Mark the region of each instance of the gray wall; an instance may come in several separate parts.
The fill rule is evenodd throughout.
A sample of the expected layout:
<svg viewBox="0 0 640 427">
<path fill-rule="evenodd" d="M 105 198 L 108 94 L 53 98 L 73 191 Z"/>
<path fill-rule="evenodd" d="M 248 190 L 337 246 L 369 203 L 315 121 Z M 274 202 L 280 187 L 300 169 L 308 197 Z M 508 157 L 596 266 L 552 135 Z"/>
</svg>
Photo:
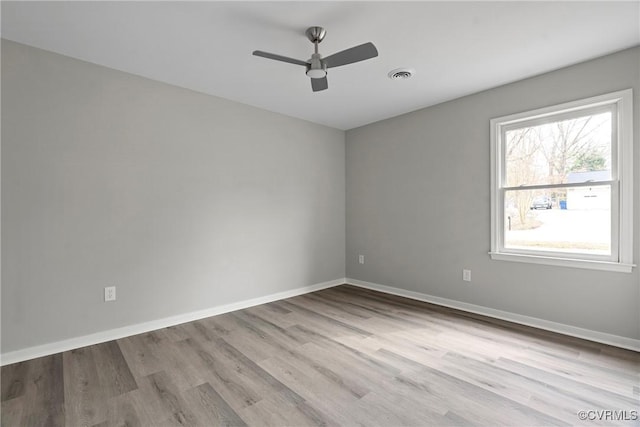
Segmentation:
<svg viewBox="0 0 640 427">
<path fill-rule="evenodd" d="M 345 276 L 345 136 L 343 132 L 171 86 L 13 43 L 2 41 L 2 353 L 336 279 Z M 489 260 L 489 118 L 631 87 L 634 91 L 635 149 L 635 184 L 639 184 L 640 49 L 637 48 L 346 132 L 347 276 L 354 278 L 636 339 L 640 338 L 640 278 L 637 267 L 631 275 Z M 640 184 L 635 187 L 634 263 L 638 263 L 639 243 Z M 118 301 L 102 303 L 102 288 L 110 284 L 118 287 Z M 469 285 L 461 280 L 461 268 L 471 268 L 474 281 Z M 357 264 L 357 254 L 366 254 L 366 265 Z"/>
<path fill-rule="evenodd" d="M 3 40 L 2 59 L 2 353 L 10 351 L 256 297 L 344 277 L 345 213 L 344 132 L 112 70 Z M 117 302 L 103 303 L 103 286 L 117 285 Z"/>
<path fill-rule="evenodd" d="M 634 201 L 634 263 L 639 264 L 640 199 L 639 195 L 640 147 L 640 126 L 638 120 L 640 109 L 640 47 L 629 50 L 356 129 L 347 132 L 347 273 L 348 277 L 497 309 L 640 340 L 640 290 L 639 267 L 630 274 L 575 269 L 490 260 L 490 190 L 489 119 L 496 117 L 628 88 L 634 89 Z M 462 268 L 472 269 L 472 284 L 462 281 Z M 358 264 L 358 254 L 365 254 L 366 264 Z"/>
</svg>

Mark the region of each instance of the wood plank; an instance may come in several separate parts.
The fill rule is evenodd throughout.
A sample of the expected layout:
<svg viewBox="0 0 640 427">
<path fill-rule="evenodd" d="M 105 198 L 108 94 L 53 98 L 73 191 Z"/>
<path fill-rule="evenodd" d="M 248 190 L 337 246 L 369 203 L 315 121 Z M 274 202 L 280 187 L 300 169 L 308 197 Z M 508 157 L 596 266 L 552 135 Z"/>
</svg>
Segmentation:
<svg viewBox="0 0 640 427">
<path fill-rule="evenodd" d="M 2 402 L 0 412 L 0 425 L 5 426 L 19 426 L 23 424 L 23 416 L 25 409 L 25 400 L 24 396 L 21 396 Z"/>
<path fill-rule="evenodd" d="M 63 353 L 64 359 L 64 398 L 67 421 L 70 425 L 86 425 L 91 426 L 106 421 L 107 408 L 105 404 L 107 398 L 101 385 L 91 346 L 82 348 Z"/>
<path fill-rule="evenodd" d="M 136 407 L 136 400 L 135 395 L 140 393 L 137 388 L 131 392 L 121 394 L 108 400 L 107 405 L 107 411 L 106 420 L 102 423 L 95 425 L 102 427 L 114 426 L 125 427 L 142 427 L 150 424 L 141 417 L 141 409 Z"/>
<path fill-rule="evenodd" d="M 115 340 L 90 347 L 96 366 L 100 385 L 106 397 L 114 397 L 127 392 L 137 389 L 137 384 L 122 353 L 118 344 Z"/>
<path fill-rule="evenodd" d="M 187 391 L 186 396 L 189 400 L 198 418 L 201 425 L 228 426 L 247 426 L 245 422 L 213 388 L 209 383 L 205 383 Z"/>
<path fill-rule="evenodd" d="M 63 378 L 63 359 L 61 353 L 35 359 L 26 362 L 28 365 L 25 386 L 25 394 L 21 398 L 23 405 L 21 425 L 65 426 L 65 388 Z"/>
<path fill-rule="evenodd" d="M 191 410 L 187 402 L 165 372 L 160 372 L 149 375 L 146 379 L 146 389 L 151 391 L 143 396 L 147 408 L 155 414 L 157 425 L 168 423 L 183 426 L 197 426 L 201 424 Z"/>
<path fill-rule="evenodd" d="M 234 362 L 220 353 L 218 349 L 212 346 L 213 350 L 207 346 L 192 339 L 184 340 L 185 348 L 185 363 L 190 363 L 202 370 L 202 375 L 232 408 L 236 411 L 259 402 L 264 396 L 263 391 L 259 387 L 258 380 L 251 377 L 250 373 Z"/>
<path fill-rule="evenodd" d="M 24 395 L 25 389 L 25 384 L 28 366 L 27 361 L 1 367 L 0 378 L 2 378 L 1 389 L 1 401 L 4 402 Z"/>
</svg>

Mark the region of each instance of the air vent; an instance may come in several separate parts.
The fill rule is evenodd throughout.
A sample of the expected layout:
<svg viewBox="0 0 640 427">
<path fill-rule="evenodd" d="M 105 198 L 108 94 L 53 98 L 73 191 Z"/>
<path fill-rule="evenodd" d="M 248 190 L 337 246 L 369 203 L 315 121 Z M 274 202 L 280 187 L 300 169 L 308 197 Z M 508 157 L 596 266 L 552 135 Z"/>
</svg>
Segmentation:
<svg viewBox="0 0 640 427">
<path fill-rule="evenodd" d="M 411 69 L 403 68 L 399 68 L 393 70 L 388 73 L 388 77 L 393 80 L 405 80 L 411 78 L 415 72 Z"/>
</svg>

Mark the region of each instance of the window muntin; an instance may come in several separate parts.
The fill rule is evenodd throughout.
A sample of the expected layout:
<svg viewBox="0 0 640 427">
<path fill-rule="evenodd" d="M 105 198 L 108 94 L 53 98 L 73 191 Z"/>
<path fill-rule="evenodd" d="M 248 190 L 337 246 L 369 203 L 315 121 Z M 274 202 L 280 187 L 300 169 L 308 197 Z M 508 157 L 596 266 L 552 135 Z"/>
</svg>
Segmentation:
<svg viewBox="0 0 640 427">
<path fill-rule="evenodd" d="M 631 89 L 602 96 L 491 120 L 492 165 L 492 258 L 621 271 L 631 271 L 632 264 L 632 172 Z"/>
</svg>

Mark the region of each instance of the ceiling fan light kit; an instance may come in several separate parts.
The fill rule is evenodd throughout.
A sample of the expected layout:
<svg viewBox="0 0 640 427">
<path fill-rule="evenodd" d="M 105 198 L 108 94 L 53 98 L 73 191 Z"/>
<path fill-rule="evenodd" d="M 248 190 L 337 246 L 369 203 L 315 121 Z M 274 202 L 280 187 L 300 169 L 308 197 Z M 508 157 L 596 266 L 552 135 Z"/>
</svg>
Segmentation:
<svg viewBox="0 0 640 427">
<path fill-rule="evenodd" d="M 370 42 L 344 50 L 324 58 L 318 51 L 318 45 L 324 38 L 326 34 L 326 30 L 318 26 L 308 28 L 305 32 L 306 36 L 314 45 L 314 52 L 309 60 L 305 61 L 257 50 L 253 52 L 253 55 L 289 63 L 306 66 L 306 74 L 311 80 L 311 85 L 314 92 L 324 90 L 328 88 L 327 74 L 327 69 L 362 61 L 378 56 L 378 52 L 375 46 Z"/>
<path fill-rule="evenodd" d="M 323 78 L 327 75 L 326 66 L 322 61 L 322 56 L 318 53 L 314 53 L 309 61 L 311 62 L 307 69 L 306 75 L 312 78 L 318 79 Z"/>
</svg>

